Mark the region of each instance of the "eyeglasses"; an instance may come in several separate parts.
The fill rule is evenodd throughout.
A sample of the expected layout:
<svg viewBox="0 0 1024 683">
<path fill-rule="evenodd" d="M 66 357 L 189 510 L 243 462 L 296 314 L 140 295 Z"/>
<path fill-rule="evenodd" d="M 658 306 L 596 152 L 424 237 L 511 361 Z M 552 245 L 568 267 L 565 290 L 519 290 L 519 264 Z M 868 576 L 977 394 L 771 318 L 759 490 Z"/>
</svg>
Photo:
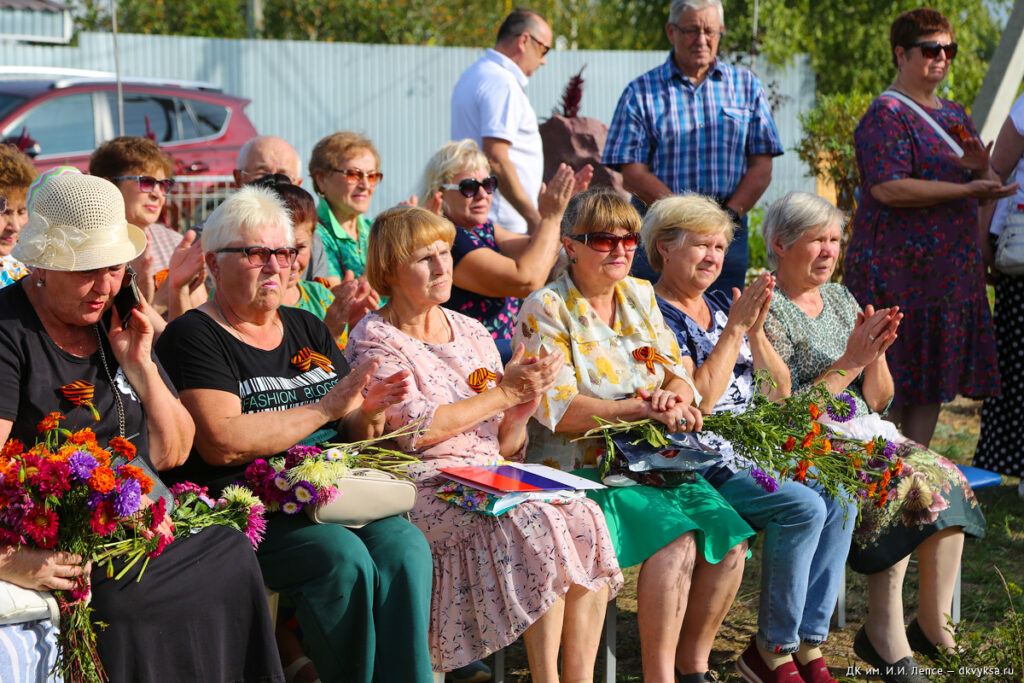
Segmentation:
<svg viewBox="0 0 1024 683">
<path fill-rule="evenodd" d="M 440 187 L 446 190 L 458 190 L 464 197 L 469 198 L 475 197 L 481 186 L 487 194 L 492 194 L 498 185 L 498 180 L 496 176 L 490 175 L 481 180 L 469 178 L 463 180 L 456 184 L 445 184 Z"/>
<path fill-rule="evenodd" d="M 294 247 L 285 247 L 274 249 L 264 246 L 248 246 L 246 247 L 227 247 L 219 249 L 216 253 L 245 253 L 251 266 L 265 267 L 269 262 L 272 254 L 275 258 L 277 264 L 283 268 L 291 267 L 297 259 L 298 249 Z"/>
<path fill-rule="evenodd" d="M 551 50 L 551 46 L 548 45 L 542 42 L 527 31 L 526 35 L 538 45 L 541 47 L 541 58 L 545 57 L 547 53 Z"/>
<path fill-rule="evenodd" d="M 621 236 L 610 233 L 602 232 L 589 233 L 571 236 L 571 239 L 581 242 L 585 244 L 596 251 L 603 252 L 613 252 L 620 242 L 626 251 L 634 251 L 638 246 L 640 239 L 639 233 L 628 233 Z"/>
<path fill-rule="evenodd" d="M 146 193 L 152 192 L 158 184 L 166 195 L 174 189 L 176 183 L 174 179 L 167 179 L 157 180 L 155 177 L 146 175 L 136 175 L 132 176 L 115 176 L 108 179 L 112 181 L 127 180 L 136 180 L 140 191 Z"/>
<path fill-rule="evenodd" d="M 706 36 L 710 42 L 721 37 L 726 34 L 726 29 L 707 29 L 692 26 L 688 27 L 681 27 L 676 24 L 670 24 L 674 29 L 683 35 L 686 39 L 691 41 L 696 40 L 701 36 Z"/>
<path fill-rule="evenodd" d="M 8 204 L 7 199 L 4 195 L 0 195 L 0 214 L 5 213 L 7 210 Z"/>
<path fill-rule="evenodd" d="M 935 59 L 939 57 L 940 52 L 944 52 L 947 59 L 951 62 L 955 57 L 958 50 L 958 45 L 955 41 L 948 44 L 941 44 L 936 41 L 926 41 L 915 43 L 909 46 L 908 50 L 916 47 L 920 48 L 922 55 L 929 59 Z"/>
<path fill-rule="evenodd" d="M 370 186 L 375 186 L 382 181 L 383 176 L 382 172 L 376 171 L 367 172 L 360 169 L 332 169 L 335 173 L 339 173 L 344 175 L 349 184 L 354 184 L 365 179 Z"/>
</svg>

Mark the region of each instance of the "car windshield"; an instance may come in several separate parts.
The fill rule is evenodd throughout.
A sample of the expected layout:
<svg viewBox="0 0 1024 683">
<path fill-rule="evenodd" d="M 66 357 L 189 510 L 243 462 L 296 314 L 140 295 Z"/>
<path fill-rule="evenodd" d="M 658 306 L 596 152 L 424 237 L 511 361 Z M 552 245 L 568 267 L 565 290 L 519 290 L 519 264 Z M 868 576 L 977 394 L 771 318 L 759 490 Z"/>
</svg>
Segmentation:
<svg viewBox="0 0 1024 683">
<path fill-rule="evenodd" d="M 0 119 L 9 112 L 27 100 L 25 97 L 8 93 L 0 93 Z"/>
</svg>

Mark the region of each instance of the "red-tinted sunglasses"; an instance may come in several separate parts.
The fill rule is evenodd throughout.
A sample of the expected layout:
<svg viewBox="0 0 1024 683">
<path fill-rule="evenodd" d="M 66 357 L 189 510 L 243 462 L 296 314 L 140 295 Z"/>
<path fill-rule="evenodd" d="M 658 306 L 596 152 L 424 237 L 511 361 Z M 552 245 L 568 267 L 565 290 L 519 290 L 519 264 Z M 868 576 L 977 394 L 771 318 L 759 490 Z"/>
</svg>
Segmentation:
<svg viewBox="0 0 1024 683">
<path fill-rule="evenodd" d="M 135 175 L 131 176 L 117 176 L 110 178 L 111 181 L 128 180 L 133 180 L 137 182 L 140 191 L 144 193 L 152 192 L 157 185 L 161 187 L 165 195 L 171 192 L 175 186 L 175 180 L 170 178 L 159 180 L 152 176 L 144 175 Z"/>
<path fill-rule="evenodd" d="M 940 52 L 944 52 L 948 60 L 952 61 L 956 56 L 958 49 L 958 45 L 955 41 L 948 44 L 941 44 L 936 41 L 926 41 L 912 44 L 910 48 L 918 47 L 921 51 L 922 55 L 929 59 L 935 59 L 939 57 Z"/>
<path fill-rule="evenodd" d="M 610 233 L 602 232 L 589 233 L 571 236 L 571 239 L 581 242 L 585 244 L 596 251 L 603 252 L 612 252 L 618 245 L 621 241 L 623 248 L 627 251 L 634 251 L 637 247 L 641 238 L 638 233 L 628 233 L 621 236 Z"/>
</svg>

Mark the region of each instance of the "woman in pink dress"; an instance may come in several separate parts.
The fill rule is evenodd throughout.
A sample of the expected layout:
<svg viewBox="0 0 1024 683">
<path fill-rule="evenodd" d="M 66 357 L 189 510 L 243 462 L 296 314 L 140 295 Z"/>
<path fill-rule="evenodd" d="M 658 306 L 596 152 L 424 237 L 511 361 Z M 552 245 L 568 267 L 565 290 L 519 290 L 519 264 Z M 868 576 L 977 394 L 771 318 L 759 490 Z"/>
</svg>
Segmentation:
<svg viewBox="0 0 1024 683">
<path fill-rule="evenodd" d="M 451 293 L 453 226 L 449 221 L 419 207 L 399 207 L 380 214 L 372 228 L 366 270 L 371 285 L 390 301 L 379 312 L 368 314 L 351 333 L 346 355 L 355 364 L 370 356 L 381 363 L 374 376 L 381 379 L 405 369 L 415 385 L 406 401 L 386 411 L 388 431 L 416 424 L 419 431 L 399 438 L 399 447 L 423 460 L 410 469 L 420 491 L 411 519 L 425 533 L 433 552 L 434 582 L 429 639 L 435 671 L 451 671 L 500 649 L 523 636 L 533 681 L 559 681 L 558 653 L 562 648 L 562 680 L 591 681 L 605 608 L 623 582 L 602 512 L 595 503 L 582 498 L 563 505 L 529 500 L 496 517 L 468 510 L 440 499 L 435 492 L 447 481 L 438 472 L 443 467 L 492 464 L 505 459 L 521 459 L 526 447 L 526 425 L 543 392 L 550 388 L 563 360 L 559 355 L 526 361 L 519 349 L 503 371 L 492 337 L 478 321 L 440 306 Z"/>
</svg>

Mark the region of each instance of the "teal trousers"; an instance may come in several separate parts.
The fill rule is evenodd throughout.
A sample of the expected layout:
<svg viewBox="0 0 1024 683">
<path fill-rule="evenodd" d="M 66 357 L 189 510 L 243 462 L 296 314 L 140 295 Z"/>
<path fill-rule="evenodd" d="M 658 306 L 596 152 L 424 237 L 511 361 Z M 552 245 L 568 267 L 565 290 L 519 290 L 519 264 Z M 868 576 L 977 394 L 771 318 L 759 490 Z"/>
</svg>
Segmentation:
<svg viewBox="0 0 1024 683">
<path fill-rule="evenodd" d="M 423 534 L 403 517 L 388 517 L 356 530 L 337 525 L 313 523 L 303 514 L 289 516 L 279 512 L 269 515 L 266 535 L 256 554 L 267 586 L 287 597 L 294 604 L 308 652 L 324 683 L 432 683 L 432 670 L 427 639 L 432 580 L 431 550 Z"/>
</svg>

